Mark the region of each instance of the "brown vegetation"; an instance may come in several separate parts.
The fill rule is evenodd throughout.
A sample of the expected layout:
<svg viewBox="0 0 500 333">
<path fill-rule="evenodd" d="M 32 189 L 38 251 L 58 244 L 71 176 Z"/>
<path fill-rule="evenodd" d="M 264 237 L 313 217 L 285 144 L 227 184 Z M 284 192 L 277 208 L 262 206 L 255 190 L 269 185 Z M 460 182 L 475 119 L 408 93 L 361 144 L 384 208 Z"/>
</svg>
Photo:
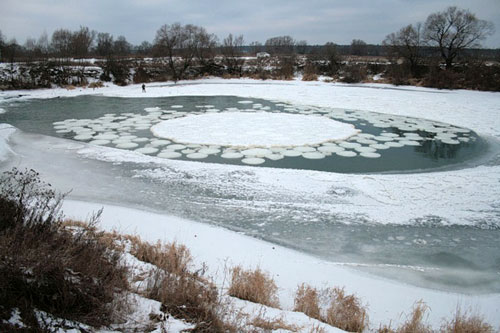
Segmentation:
<svg viewBox="0 0 500 333">
<path fill-rule="evenodd" d="M 259 268 L 252 270 L 244 270 L 241 266 L 237 266 L 232 269 L 232 278 L 228 294 L 241 299 L 277 308 L 279 307 L 279 303 L 277 295 L 277 291 L 278 289 L 273 279 Z"/>
</svg>

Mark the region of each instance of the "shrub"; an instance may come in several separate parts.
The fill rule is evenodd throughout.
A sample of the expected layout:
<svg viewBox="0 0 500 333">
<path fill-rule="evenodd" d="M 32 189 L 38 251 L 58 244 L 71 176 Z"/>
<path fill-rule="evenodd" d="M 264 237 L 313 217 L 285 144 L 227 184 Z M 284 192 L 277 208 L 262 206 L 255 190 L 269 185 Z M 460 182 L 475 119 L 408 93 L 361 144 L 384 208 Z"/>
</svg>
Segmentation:
<svg viewBox="0 0 500 333">
<path fill-rule="evenodd" d="M 419 301 L 414 304 L 412 312 L 407 318 L 407 319 L 397 330 L 398 333 L 431 333 L 432 331 L 431 327 L 423 322 L 423 319 L 425 314 L 429 308 L 423 301 Z"/>
<path fill-rule="evenodd" d="M 267 273 L 263 272 L 258 268 L 254 270 L 244 270 L 239 266 L 237 266 L 232 269 L 232 278 L 228 294 L 231 296 L 272 307 L 279 308 L 279 303 L 277 293 L 278 289 L 274 281 Z"/>
<path fill-rule="evenodd" d="M 349 83 L 358 83 L 363 81 L 366 80 L 367 75 L 365 66 L 360 65 L 356 64 L 354 65 L 350 65 L 345 67 L 343 72 L 343 76 L 341 80 L 342 82 Z"/>
<path fill-rule="evenodd" d="M 462 312 L 460 308 L 458 308 L 454 317 L 450 321 L 446 321 L 441 328 L 441 332 L 458 333 L 490 333 L 494 332 L 492 326 L 485 322 L 483 318 L 477 315 L 473 315 L 466 312 Z"/>
<path fill-rule="evenodd" d="M 321 319 L 320 313 L 319 300 L 319 295 L 317 289 L 304 284 L 298 287 L 294 301 L 294 311 L 302 312 L 308 316 L 317 319 Z"/>
<path fill-rule="evenodd" d="M 352 295 L 346 295 L 344 289 L 334 288 L 329 290 L 330 305 L 326 312 L 324 320 L 327 323 L 331 325 L 350 332 L 362 332 L 367 325 L 367 319 L 366 310 L 362 305 L 360 299 Z"/>
<path fill-rule="evenodd" d="M 140 260 L 150 263 L 157 266 L 148 279 L 145 296 L 156 300 L 162 303 L 163 309 L 174 316 L 196 324 L 195 332 L 219 332 L 228 329 L 222 319 L 224 309 L 221 305 L 216 287 L 203 277 L 206 270 L 202 269 L 191 273 L 192 258 L 188 249 L 183 245 L 179 245 L 175 243 L 167 244 L 158 243 L 154 245 L 142 241 L 137 237 L 129 237 L 131 244 L 131 253 Z"/>
<path fill-rule="evenodd" d="M 343 288 L 328 288 L 320 291 L 308 285 L 303 284 L 298 287 L 294 302 L 294 311 L 300 311 L 311 317 L 319 320 L 328 324 L 350 332 L 362 332 L 367 325 L 367 319 L 366 310 L 359 299 L 353 295 L 346 295 Z M 320 303 L 326 306 L 326 309 L 320 309 Z"/>
<path fill-rule="evenodd" d="M 34 328 L 45 328 L 36 318 L 36 311 L 44 311 L 56 317 L 72 320 L 95 326 L 109 325 L 117 314 L 112 303 L 116 293 L 127 289 L 126 269 L 119 265 L 120 254 L 109 250 L 99 240 L 99 236 L 92 229 L 68 230 L 61 223 L 59 209 L 62 198 L 53 191 L 48 184 L 43 183 L 35 171 L 14 171 L 4 173 L 0 180 L 0 201 L 5 210 L 2 210 L 0 236 L 0 319 L 9 319 L 13 308 L 19 309 L 23 323 Z M 98 220 L 98 215 L 93 218 L 94 223 Z"/>
</svg>

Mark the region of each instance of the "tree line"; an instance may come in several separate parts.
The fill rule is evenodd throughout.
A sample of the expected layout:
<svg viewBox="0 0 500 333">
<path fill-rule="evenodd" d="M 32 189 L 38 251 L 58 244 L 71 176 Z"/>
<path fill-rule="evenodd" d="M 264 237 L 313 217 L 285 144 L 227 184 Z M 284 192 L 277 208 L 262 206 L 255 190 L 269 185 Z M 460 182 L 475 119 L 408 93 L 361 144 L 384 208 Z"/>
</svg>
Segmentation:
<svg viewBox="0 0 500 333">
<path fill-rule="evenodd" d="M 430 14 L 424 23 L 413 23 L 387 35 L 380 45 L 370 45 L 360 39 L 353 39 L 350 45 L 340 46 L 330 41 L 322 45 L 310 45 L 304 40 L 297 40 L 287 35 L 268 38 L 264 43 L 256 42 L 246 43 L 243 36 L 230 34 L 221 39 L 197 25 L 176 23 L 162 25 L 157 31 L 152 43 L 145 41 L 138 45 L 131 45 L 124 36 L 115 37 L 108 33 L 97 32 L 82 26 L 77 30 L 57 29 L 50 38 L 44 32 L 38 39 L 28 38 L 22 47 L 14 40 L 7 41 L 0 31 L 0 59 L 5 62 L 24 61 L 64 61 L 94 57 L 105 60 L 103 79 L 123 77 L 122 82 L 126 83 L 130 65 L 124 63 L 124 59 L 143 59 L 147 57 L 155 59 L 153 65 L 137 65 L 134 81 L 143 81 L 163 79 L 177 80 L 205 75 L 234 76 L 252 75 L 261 78 L 274 78 L 289 79 L 298 71 L 304 74 L 305 79 L 321 75 L 337 77 L 346 82 L 358 82 L 363 80 L 367 72 L 382 70 L 389 82 L 399 84 L 412 84 L 411 80 L 421 80 L 429 77 L 448 83 L 459 69 L 483 61 L 478 55 L 486 55 L 500 61 L 499 50 L 477 51 L 483 41 L 494 32 L 493 23 L 478 18 L 469 11 L 452 6 L 443 11 Z M 386 57 L 390 65 L 380 68 L 358 58 L 368 55 Z M 249 61 L 246 55 L 257 55 L 257 60 Z M 447 70 L 447 74 L 443 74 L 441 69 Z M 481 75 L 474 80 L 481 80 Z M 440 86 L 438 81 L 433 85 Z M 166 74 L 160 66 L 166 69 Z"/>
</svg>

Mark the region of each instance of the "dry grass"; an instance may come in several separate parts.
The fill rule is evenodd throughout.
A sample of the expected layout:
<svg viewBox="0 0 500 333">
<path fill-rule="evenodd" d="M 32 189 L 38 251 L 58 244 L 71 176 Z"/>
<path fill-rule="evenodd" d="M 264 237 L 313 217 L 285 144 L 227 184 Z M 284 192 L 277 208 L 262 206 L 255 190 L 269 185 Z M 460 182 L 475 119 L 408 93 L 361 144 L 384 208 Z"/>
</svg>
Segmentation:
<svg viewBox="0 0 500 333">
<path fill-rule="evenodd" d="M 367 319 L 366 310 L 359 299 L 353 295 L 346 295 L 344 289 L 338 288 L 327 289 L 319 291 L 316 288 L 303 284 L 298 287 L 294 302 L 294 311 L 300 311 L 311 317 L 319 320 L 328 324 L 350 332 L 362 332 L 367 326 Z M 319 303 L 325 304 L 327 308 L 322 310 Z"/>
<path fill-rule="evenodd" d="M 362 305 L 360 299 L 353 295 L 346 295 L 343 288 L 334 288 L 329 290 L 330 305 L 326 311 L 324 321 L 331 325 L 350 332 L 362 332 L 367 325 L 367 319 L 366 310 Z"/>
<path fill-rule="evenodd" d="M 258 268 L 254 270 L 245 270 L 238 266 L 237 266 L 232 269 L 232 278 L 228 294 L 231 296 L 272 307 L 279 308 L 279 302 L 277 294 L 278 289 L 273 279 L 269 275 Z"/>
<path fill-rule="evenodd" d="M 285 330 L 293 332 L 298 332 L 302 329 L 296 325 L 287 324 L 281 316 L 280 318 L 266 319 L 262 313 L 259 314 L 246 323 L 256 328 L 260 328 L 266 331 Z"/>
<path fill-rule="evenodd" d="M 117 293 L 128 290 L 127 269 L 119 264 L 120 254 L 104 246 L 99 240 L 99 235 L 94 228 L 84 226 L 76 230 L 71 230 L 62 223 L 58 211 L 60 201 L 54 191 L 39 179 L 37 173 L 31 170 L 23 172 L 16 170 L 4 174 L 0 180 L 0 204 L 2 211 L 0 222 L 0 305 L 0 319 L 8 319 L 12 308 L 20 309 L 23 322 L 34 329 L 44 329 L 43 324 L 37 321 L 34 314 L 35 310 L 41 310 L 58 317 L 73 320 L 95 326 L 108 325 L 118 314 L 113 302 Z M 95 215 L 90 223 L 91 227 L 96 222 L 99 216 Z"/>
<path fill-rule="evenodd" d="M 303 313 L 310 317 L 317 319 L 321 319 L 321 316 L 319 304 L 319 294 L 316 288 L 303 284 L 298 287 L 294 301 L 294 311 L 298 311 Z"/>
<path fill-rule="evenodd" d="M 398 333 L 431 333 L 432 331 L 430 326 L 424 322 L 424 317 L 429 308 L 423 301 L 417 301 L 414 305 L 411 313 L 406 320 L 397 330 Z"/>
<path fill-rule="evenodd" d="M 455 315 L 450 321 L 446 321 L 441 328 L 441 332 L 454 333 L 490 333 L 494 332 L 493 327 L 484 321 L 485 320 L 481 316 L 472 314 L 466 311 L 464 312 L 458 307 Z"/>
</svg>

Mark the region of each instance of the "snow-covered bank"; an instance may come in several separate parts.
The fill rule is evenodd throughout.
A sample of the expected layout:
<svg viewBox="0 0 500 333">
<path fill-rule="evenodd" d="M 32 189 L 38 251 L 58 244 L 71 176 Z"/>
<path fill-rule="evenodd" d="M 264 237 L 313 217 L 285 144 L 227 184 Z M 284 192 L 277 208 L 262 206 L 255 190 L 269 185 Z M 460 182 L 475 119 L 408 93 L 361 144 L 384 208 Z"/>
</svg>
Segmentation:
<svg viewBox="0 0 500 333">
<path fill-rule="evenodd" d="M 293 296 L 299 283 L 305 282 L 320 288 L 327 286 L 345 286 L 348 293 L 354 293 L 368 304 L 371 328 L 376 328 L 381 324 L 388 324 L 391 319 L 394 326 L 406 319 L 401 312 L 409 313 L 414 302 L 423 299 L 431 308 L 429 322 L 438 328 L 443 318 L 449 318 L 455 311 L 458 303 L 462 308 L 470 308 L 485 316 L 486 320 L 498 328 L 498 319 L 500 315 L 500 294 L 474 296 L 442 292 L 413 287 L 405 284 L 382 279 L 378 279 L 352 271 L 342 266 L 232 232 L 224 229 L 166 215 L 157 214 L 121 207 L 73 201 L 66 201 L 63 208 L 66 216 L 78 219 L 86 219 L 92 211 L 105 207 L 100 226 L 106 230 L 116 230 L 122 233 L 136 234 L 149 241 L 175 241 L 187 245 L 198 264 L 207 263 L 210 275 L 222 286 L 228 268 L 237 265 L 245 267 L 259 267 L 270 272 L 279 287 L 280 301 L 285 309 L 293 309 Z"/>
<path fill-rule="evenodd" d="M 15 128 L 7 124 L 0 124 L 0 162 L 4 161 L 13 153 L 11 149 L 9 148 L 8 141 L 11 134 L 15 132 Z"/>
</svg>

